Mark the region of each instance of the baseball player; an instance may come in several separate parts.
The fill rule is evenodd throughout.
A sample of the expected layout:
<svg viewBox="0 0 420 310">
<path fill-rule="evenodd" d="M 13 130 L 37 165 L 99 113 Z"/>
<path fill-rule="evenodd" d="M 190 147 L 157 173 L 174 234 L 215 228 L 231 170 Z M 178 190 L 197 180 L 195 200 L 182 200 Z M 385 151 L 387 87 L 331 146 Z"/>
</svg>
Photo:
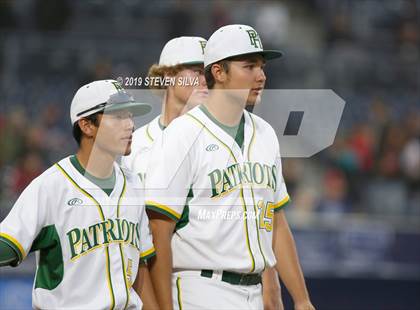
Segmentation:
<svg viewBox="0 0 420 310">
<path fill-rule="evenodd" d="M 150 112 L 150 106 L 136 102 L 115 80 L 100 80 L 83 86 L 76 93 L 71 103 L 70 116 L 73 127 L 73 134 L 79 145 L 77 154 L 62 159 L 39 176 L 25 189 L 0 227 L 1 264 L 16 266 L 31 252 L 36 251 L 37 267 L 33 290 L 33 307 L 40 309 L 126 309 L 141 308 L 142 302 L 137 294 L 143 286 L 151 287 L 149 277 L 144 262 L 155 254 L 144 206 L 142 187 L 137 176 L 121 169 L 115 162 L 116 156 L 130 154 L 133 125 L 132 115 L 142 115 Z"/>
<path fill-rule="evenodd" d="M 172 86 L 151 85 L 152 89 L 164 90 L 162 104 L 162 113 L 152 121 L 134 132 L 133 136 L 132 151 L 129 155 L 122 158 L 121 165 L 138 174 L 143 181 L 149 160 L 148 158 L 154 142 L 162 135 L 163 131 L 170 123 L 174 119 L 185 113 L 198 104 L 204 103 L 207 98 L 208 93 L 204 75 L 204 49 L 206 42 L 205 38 L 184 36 L 175 38 L 167 42 L 162 50 L 158 64 L 153 65 L 149 70 L 149 77 L 175 77 L 176 79 L 188 77 L 197 77 L 199 83 L 196 85 L 184 85 L 176 83 Z M 266 310 L 273 309 L 277 309 L 281 306 L 280 291 L 277 274 L 272 268 L 267 268 L 263 276 L 264 305 Z M 158 286 L 155 290 L 159 292 L 160 288 Z"/>
<path fill-rule="evenodd" d="M 292 296 L 295 304 L 295 309 L 314 309 L 309 298 L 297 256 L 294 243 L 283 209 L 290 200 L 282 176 L 279 144 L 275 133 L 271 126 L 259 117 L 245 110 L 246 104 L 254 104 L 259 99 L 266 80 L 263 69 L 266 61 L 280 56 L 281 52 L 263 50 L 262 43 L 258 34 L 252 27 L 244 25 L 230 25 L 218 29 L 208 40 L 204 54 L 205 75 L 208 88 L 212 90 L 207 102 L 173 121 L 156 143 L 151 154 L 146 179 L 146 204 L 149 214 L 157 255 L 151 263 L 151 274 L 155 289 L 159 286 L 158 297 L 164 299 L 162 308 L 193 309 L 263 309 L 261 274 L 267 267 L 275 267 Z"/>
<path fill-rule="evenodd" d="M 127 156 L 122 157 L 121 164 L 124 167 L 139 175 L 140 179 L 144 181 L 150 151 L 153 144 L 172 120 L 206 99 L 208 94 L 204 76 L 204 49 L 206 42 L 205 38 L 184 36 L 172 39 L 165 44 L 160 56 L 159 63 L 151 66 L 148 76 L 152 78 L 162 78 L 166 77 L 175 78 L 175 85 L 168 85 L 150 84 L 151 90 L 157 90 L 158 94 L 163 96 L 162 101 L 162 113 L 149 123 L 136 130 L 133 135 L 132 152 Z M 188 81 L 185 83 L 179 83 L 176 81 Z"/>
</svg>

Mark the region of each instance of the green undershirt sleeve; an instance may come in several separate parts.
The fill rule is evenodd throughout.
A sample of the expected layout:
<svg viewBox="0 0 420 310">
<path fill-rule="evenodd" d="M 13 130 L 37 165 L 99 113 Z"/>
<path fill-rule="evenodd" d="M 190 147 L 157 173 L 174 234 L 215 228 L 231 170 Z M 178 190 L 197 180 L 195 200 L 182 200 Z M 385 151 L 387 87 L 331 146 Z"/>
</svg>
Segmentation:
<svg viewBox="0 0 420 310">
<path fill-rule="evenodd" d="M 6 243 L 0 239 L 0 266 L 15 266 L 19 259 L 17 253 Z"/>
</svg>

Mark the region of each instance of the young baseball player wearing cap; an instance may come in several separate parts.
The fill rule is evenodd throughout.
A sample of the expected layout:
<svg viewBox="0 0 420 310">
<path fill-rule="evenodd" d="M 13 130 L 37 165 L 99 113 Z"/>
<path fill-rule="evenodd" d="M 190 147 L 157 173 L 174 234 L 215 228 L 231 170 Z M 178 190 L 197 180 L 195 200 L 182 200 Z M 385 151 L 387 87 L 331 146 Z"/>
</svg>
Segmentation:
<svg viewBox="0 0 420 310">
<path fill-rule="evenodd" d="M 37 267 L 33 290 L 33 307 L 45 309 L 112 309 L 141 308 L 142 302 L 137 294 L 144 285 L 151 287 L 150 279 L 144 261 L 153 256 L 155 252 L 143 203 L 142 187 L 137 176 L 121 169 L 115 162 L 116 156 L 129 154 L 131 150 L 131 138 L 134 124 L 131 115 L 142 115 L 150 112 L 150 106 L 137 102 L 114 80 L 94 81 L 80 88 L 72 100 L 70 112 L 73 134 L 79 145 L 77 154 L 60 160 L 38 177 L 25 189 L 0 227 L 1 264 L 17 266 L 29 252 L 36 251 Z"/>
<path fill-rule="evenodd" d="M 183 114 L 193 107 L 203 102 L 207 97 L 208 93 L 204 76 L 204 49 L 206 42 L 205 38 L 184 36 L 172 39 L 165 44 L 160 56 L 159 63 L 152 65 L 149 71 L 149 77 L 158 78 L 163 78 L 168 77 L 175 78 L 175 81 L 190 81 L 190 83 L 177 83 L 168 86 L 156 84 L 150 84 L 151 90 L 157 90 L 159 95 L 163 95 L 162 102 L 162 113 L 149 123 L 136 130 L 133 135 L 132 152 L 127 156 L 122 157 L 121 165 L 139 175 L 140 179 L 144 181 L 145 174 L 148 163 L 148 158 L 153 144 L 171 122 L 175 118 Z"/>
<path fill-rule="evenodd" d="M 267 267 L 275 267 L 293 297 L 296 309 L 314 309 L 310 301 L 299 264 L 292 236 L 282 209 L 290 200 L 283 180 L 278 140 L 272 127 L 262 119 L 245 110 L 245 105 L 255 103 L 261 95 L 266 79 L 263 68 L 266 60 L 281 56 L 280 52 L 263 50 L 260 38 L 254 28 L 244 25 L 230 25 L 218 29 L 208 40 L 205 50 L 205 71 L 208 88 L 212 90 L 207 102 L 173 121 L 156 143 L 160 146 L 154 149 L 150 158 L 146 181 L 146 207 L 160 216 L 152 217 L 151 224 L 157 252 L 157 257 L 151 267 L 153 281 L 159 280 L 158 286 L 167 291 L 163 308 L 196 309 L 263 309 L 261 274 Z"/>
<path fill-rule="evenodd" d="M 162 102 L 162 113 L 151 122 L 135 131 L 133 135 L 132 151 L 130 155 L 122 157 L 122 165 L 139 175 L 142 180 L 144 180 L 150 152 L 154 143 L 171 121 L 207 99 L 208 92 L 204 76 L 204 49 L 206 42 L 205 38 L 184 36 L 172 39 L 165 44 L 160 56 L 159 63 L 152 66 L 149 71 L 149 77 L 176 77 L 174 78 L 194 77 L 198 78 L 198 85 L 180 85 L 177 83 L 173 86 L 166 87 L 158 85 L 150 87 L 153 89 L 165 90 Z M 263 281 L 264 301 L 266 310 L 279 308 L 281 304 L 280 291 L 277 275 L 272 268 L 268 268 L 264 273 Z M 156 286 L 156 291 L 160 292 L 160 287 Z"/>
</svg>

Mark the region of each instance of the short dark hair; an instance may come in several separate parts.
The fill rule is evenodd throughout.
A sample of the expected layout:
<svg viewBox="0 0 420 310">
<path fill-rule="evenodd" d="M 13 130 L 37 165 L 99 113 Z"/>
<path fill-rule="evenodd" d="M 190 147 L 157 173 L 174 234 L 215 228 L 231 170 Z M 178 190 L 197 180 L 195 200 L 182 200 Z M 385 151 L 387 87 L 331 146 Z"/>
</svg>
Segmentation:
<svg viewBox="0 0 420 310">
<path fill-rule="evenodd" d="M 78 122 L 76 122 L 73 124 L 73 128 L 72 133 L 74 138 L 79 146 L 80 146 L 81 140 L 83 134 L 78 124 Z M 97 112 L 93 114 L 85 117 L 82 118 L 84 118 L 91 122 L 96 126 L 99 126 L 99 120 L 98 116 L 101 114 L 103 114 L 103 112 Z"/>
<path fill-rule="evenodd" d="M 229 60 L 225 59 L 210 65 L 205 68 L 204 74 L 206 81 L 208 90 L 209 89 L 213 89 L 215 84 L 215 80 L 213 75 L 211 71 L 211 69 L 214 64 L 218 64 L 221 65 L 225 72 L 228 73 L 229 71 Z"/>
</svg>

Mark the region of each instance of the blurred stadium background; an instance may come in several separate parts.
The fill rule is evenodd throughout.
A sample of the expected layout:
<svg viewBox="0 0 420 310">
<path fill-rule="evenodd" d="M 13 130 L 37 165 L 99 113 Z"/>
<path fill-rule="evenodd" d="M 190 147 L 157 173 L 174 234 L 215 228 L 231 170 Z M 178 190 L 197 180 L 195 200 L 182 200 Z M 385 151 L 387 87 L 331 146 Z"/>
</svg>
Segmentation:
<svg viewBox="0 0 420 310">
<path fill-rule="evenodd" d="M 148 67 L 158 59 L 161 48 L 168 39 L 182 35 L 199 35 L 207 38 L 217 27 L 231 23 L 252 24 L 259 32 L 266 48 L 279 48 L 285 52 L 286 57 L 267 66 L 268 88 L 291 89 L 332 89 L 347 102 L 334 145 L 309 159 L 283 159 L 284 173 L 294 204 L 287 209 L 312 299 L 318 309 L 420 309 L 420 4 L 420 0 L 375 0 L 217 1 L 191 0 L 187 1 L 17 0 L 0 0 L 0 220 L 6 216 L 14 201 L 29 182 L 55 161 L 74 152 L 77 146 L 72 138 L 68 116 L 71 99 L 77 87 L 93 80 L 121 76 L 146 76 Z M 18 268 L 0 269 L 0 309 L 30 309 L 31 289 L 35 262 L 33 255 Z M 283 289 L 286 299 L 286 309 L 292 309 L 290 299 Z"/>
</svg>

